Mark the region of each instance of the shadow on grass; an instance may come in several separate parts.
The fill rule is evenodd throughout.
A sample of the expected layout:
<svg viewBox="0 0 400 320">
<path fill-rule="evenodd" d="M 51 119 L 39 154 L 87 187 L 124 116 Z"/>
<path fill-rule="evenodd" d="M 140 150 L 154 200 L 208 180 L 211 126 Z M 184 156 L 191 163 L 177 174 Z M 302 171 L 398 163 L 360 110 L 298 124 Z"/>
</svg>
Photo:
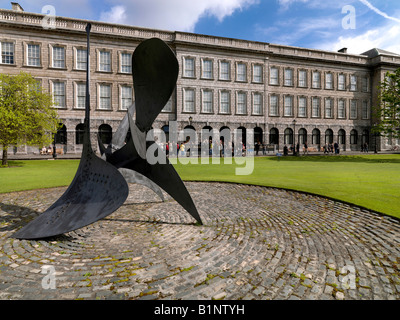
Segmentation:
<svg viewBox="0 0 400 320">
<path fill-rule="evenodd" d="M 5 166 L 1 165 L 1 160 L 0 162 L 0 169 L 4 168 L 21 167 L 22 167 L 26 164 L 22 161 L 8 161 L 8 165 Z"/>
<path fill-rule="evenodd" d="M 289 155 L 291 156 L 273 157 L 269 159 L 273 161 L 298 162 L 333 162 L 331 163 L 338 162 L 348 162 L 355 163 L 353 162 L 364 163 L 389 163 L 400 164 L 400 157 L 396 158 L 387 157 L 377 154 L 379 155 L 359 156 L 332 155 L 317 155 L 295 156 Z"/>
</svg>

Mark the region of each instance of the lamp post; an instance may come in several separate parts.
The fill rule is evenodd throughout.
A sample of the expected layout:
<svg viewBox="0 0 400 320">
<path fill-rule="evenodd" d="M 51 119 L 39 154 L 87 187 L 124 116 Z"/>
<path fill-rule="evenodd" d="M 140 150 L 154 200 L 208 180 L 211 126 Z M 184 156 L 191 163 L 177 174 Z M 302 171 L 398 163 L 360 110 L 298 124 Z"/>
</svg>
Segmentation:
<svg viewBox="0 0 400 320">
<path fill-rule="evenodd" d="M 296 133 L 295 135 L 296 129 L 296 119 L 294 119 L 293 122 L 294 129 L 293 136 L 293 155 L 296 156 Z"/>
<path fill-rule="evenodd" d="M 52 152 L 53 159 L 56 159 L 57 155 L 56 154 L 56 134 L 58 133 L 54 133 L 53 138 L 53 154 Z"/>
</svg>

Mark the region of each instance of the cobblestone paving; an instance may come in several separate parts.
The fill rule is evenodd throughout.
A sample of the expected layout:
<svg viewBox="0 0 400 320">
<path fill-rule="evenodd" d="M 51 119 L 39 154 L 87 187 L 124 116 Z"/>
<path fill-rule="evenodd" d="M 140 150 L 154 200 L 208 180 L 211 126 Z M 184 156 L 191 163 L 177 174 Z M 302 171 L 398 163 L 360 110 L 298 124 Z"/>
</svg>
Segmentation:
<svg viewBox="0 0 400 320">
<path fill-rule="evenodd" d="M 400 299 L 400 221 L 352 206 L 311 195 L 262 187 L 220 183 L 192 183 L 186 184 L 204 221 L 204 226 L 195 225 L 194 220 L 176 202 L 166 195 L 167 202 L 162 203 L 156 195 L 141 186 L 131 185 L 129 198 L 119 210 L 95 224 L 67 234 L 47 240 L 29 241 L 9 238 L 15 231 L 49 207 L 66 189 L 58 188 L 0 195 L 0 299 L 258 299 Z M 49 288 L 49 276 L 53 276 L 55 289 Z M 49 265 L 55 273 L 49 274 Z"/>
</svg>

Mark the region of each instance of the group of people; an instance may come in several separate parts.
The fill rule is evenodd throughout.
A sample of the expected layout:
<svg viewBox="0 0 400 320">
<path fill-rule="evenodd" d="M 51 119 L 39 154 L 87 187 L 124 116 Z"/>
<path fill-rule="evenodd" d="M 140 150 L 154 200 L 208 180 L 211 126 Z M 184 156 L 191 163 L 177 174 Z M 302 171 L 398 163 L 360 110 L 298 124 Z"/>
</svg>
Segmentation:
<svg viewBox="0 0 400 320">
<path fill-rule="evenodd" d="M 40 152 L 41 155 L 48 155 L 53 153 L 53 148 L 49 146 L 50 147 L 47 147 L 43 146 Z"/>
<path fill-rule="evenodd" d="M 335 153 L 335 154 L 339 154 L 340 152 L 339 146 L 337 142 L 333 143 L 335 144 L 330 143 L 326 144 L 323 146 L 324 154 Z"/>
<path fill-rule="evenodd" d="M 334 144 L 330 143 L 326 144 L 322 147 L 324 152 L 324 154 L 334 153 L 339 155 L 340 151 L 339 145 L 336 141 Z M 283 150 L 283 155 L 286 156 L 290 153 L 293 153 L 297 155 L 300 155 L 300 143 L 297 143 L 296 146 L 292 145 L 289 147 L 285 144 Z M 306 141 L 303 145 L 303 155 L 309 154 L 308 145 Z"/>
</svg>

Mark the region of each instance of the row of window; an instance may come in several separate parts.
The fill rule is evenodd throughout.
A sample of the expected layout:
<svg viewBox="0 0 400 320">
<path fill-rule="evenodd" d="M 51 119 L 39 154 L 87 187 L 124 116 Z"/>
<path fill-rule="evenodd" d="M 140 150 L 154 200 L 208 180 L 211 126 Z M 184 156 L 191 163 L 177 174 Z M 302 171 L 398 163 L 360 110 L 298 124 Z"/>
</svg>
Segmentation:
<svg viewBox="0 0 400 320">
<path fill-rule="evenodd" d="M 42 45 L 37 43 L 27 43 L 23 45 L 25 50 L 24 59 L 24 66 L 35 67 L 43 67 L 42 56 Z M 49 67 L 59 69 L 67 69 L 66 56 L 67 50 L 66 46 L 60 45 L 49 45 L 50 57 Z M 96 49 L 97 65 L 96 70 L 102 72 L 112 72 L 112 51 L 107 49 Z M 1 53 L 0 60 L 0 64 L 15 64 L 15 43 L 12 41 L 2 41 L 0 44 L 0 49 Z M 74 47 L 73 52 L 74 70 L 86 70 L 87 62 L 87 50 L 83 47 Z M 118 51 L 119 67 L 118 73 L 123 73 L 130 74 L 132 71 L 132 53 L 123 51 Z"/>
<path fill-rule="evenodd" d="M 112 85 L 107 83 L 98 83 L 96 87 L 97 91 L 97 108 L 100 110 L 112 110 Z M 52 91 L 55 105 L 56 108 L 66 108 L 66 82 L 62 81 L 51 81 L 51 87 Z M 86 100 L 86 82 L 74 82 L 74 109 L 84 109 Z M 132 86 L 128 85 L 119 85 L 119 110 L 125 110 L 132 104 L 133 98 L 132 99 L 133 90 Z"/>
<path fill-rule="evenodd" d="M 297 69 L 286 67 L 271 66 L 269 72 L 269 85 L 281 85 L 289 87 L 309 88 L 333 90 L 333 89 L 342 90 L 369 92 L 369 76 L 364 76 L 360 77 L 353 74 L 349 75 L 342 73 L 337 73 L 329 72 L 323 73 L 318 70 Z M 24 62 L 24 66 L 38 67 L 42 67 L 42 45 L 37 43 L 27 43 L 23 45 L 25 49 Z M 49 67 L 59 69 L 66 69 L 66 46 L 62 45 L 50 45 L 50 63 Z M 112 51 L 108 49 L 96 49 L 96 70 L 100 72 L 112 72 Z M 12 41 L 1 41 L 0 46 L 1 55 L 0 58 L 0 63 L 5 64 L 15 64 L 15 43 Z M 86 70 L 87 60 L 87 50 L 83 47 L 73 47 L 74 65 L 73 70 Z M 132 53 L 128 52 L 118 51 L 118 72 L 129 74 L 132 72 Z M 201 59 L 201 79 L 214 79 L 214 60 L 210 59 Z M 231 66 L 232 62 L 221 59 L 218 63 L 219 68 L 218 79 L 225 81 L 231 81 Z M 241 82 L 248 82 L 248 63 L 242 62 L 235 62 L 235 80 Z M 188 78 L 196 78 L 195 58 L 191 57 L 184 57 L 183 77 Z M 251 81 L 254 83 L 263 83 L 263 64 L 251 64 Z M 282 82 L 280 75 L 283 72 Z M 324 80 L 324 86 L 321 84 Z"/>
<path fill-rule="evenodd" d="M 319 129 L 313 129 L 311 136 L 311 141 L 308 141 L 308 134 L 306 129 L 303 128 L 298 131 L 298 137 L 296 141 L 302 146 L 305 142 L 310 143 L 314 145 L 321 145 L 321 133 Z M 293 145 L 294 139 L 293 130 L 290 128 L 286 128 L 284 132 L 284 144 L 289 145 Z M 272 144 L 278 144 L 279 140 L 279 130 L 273 127 L 270 131 L 269 142 Z M 344 129 L 340 129 L 337 133 L 337 137 L 336 141 L 338 144 L 345 145 L 346 143 L 346 137 L 347 133 Z M 334 144 L 334 134 L 332 129 L 327 129 L 325 132 L 325 137 L 324 144 Z M 359 134 L 357 130 L 353 129 L 350 133 L 350 144 L 354 145 L 358 144 L 359 140 Z M 369 143 L 369 130 L 363 130 L 362 135 L 362 141 Z"/>
<path fill-rule="evenodd" d="M 316 145 L 321 145 L 321 133 L 319 129 L 315 128 L 311 134 L 311 142 L 308 138 L 308 133 L 306 129 L 303 128 L 299 129 L 296 141 L 301 145 L 307 142 Z M 99 126 L 98 131 L 101 139 L 103 143 L 108 144 L 111 142 L 112 136 L 112 128 L 107 124 L 103 124 Z M 67 144 L 67 130 L 64 124 L 61 129 L 59 129 L 55 138 L 57 144 Z M 79 145 L 83 143 L 84 128 L 84 124 L 81 123 L 76 126 L 75 131 L 75 144 Z M 283 136 L 283 142 L 287 145 L 292 145 L 294 141 L 294 134 L 292 128 L 285 128 Z M 269 144 L 279 144 L 279 131 L 276 127 L 269 130 Z M 336 141 L 342 145 L 346 144 L 346 137 L 347 133 L 344 129 L 340 129 L 337 133 Z M 334 133 L 332 129 L 327 129 L 325 132 L 325 144 L 334 143 Z M 352 129 L 350 133 L 350 144 L 358 144 L 359 140 L 359 134 L 356 129 Z M 254 142 L 258 141 L 262 143 L 262 137 L 263 133 L 261 128 L 257 128 L 257 135 L 254 136 Z M 369 131 L 365 129 L 362 133 L 362 143 L 366 142 L 369 143 Z M 169 129 L 165 130 L 165 125 L 162 130 L 169 132 Z M 211 127 L 207 127 L 207 129 L 211 129 Z"/>
<path fill-rule="evenodd" d="M 282 116 L 291 117 L 295 116 L 305 118 L 309 117 L 316 118 L 323 118 L 354 119 L 370 119 L 370 109 L 368 100 L 347 99 L 341 98 L 336 99 L 329 97 L 325 98 L 287 95 L 283 95 L 269 94 L 269 108 L 267 114 L 270 116 Z M 232 96 L 231 91 L 225 90 L 219 90 L 218 107 L 217 113 L 222 114 L 230 114 L 245 115 L 249 114 L 248 107 L 249 102 L 251 107 L 251 115 L 265 115 L 264 111 L 263 94 L 258 92 L 251 92 L 251 93 L 240 91 L 235 92 L 235 109 L 232 111 Z M 196 88 L 183 88 L 183 112 L 190 113 L 196 113 Z M 214 91 L 209 89 L 201 89 L 201 104 L 200 113 L 215 113 L 214 108 Z M 282 103 L 282 108 L 279 107 Z"/>
<path fill-rule="evenodd" d="M 295 69 L 290 67 L 285 67 L 271 66 L 269 69 L 269 79 L 268 83 L 271 85 L 281 85 L 289 87 L 309 88 L 333 90 L 334 89 L 345 91 L 345 90 L 356 91 L 369 92 L 369 82 L 370 80 L 368 76 L 359 76 L 354 74 L 350 74 L 329 72 L 324 73 L 318 70 Z M 232 81 L 232 76 L 231 72 L 232 66 L 232 62 L 221 59 L 218 63 L 218 80 L 227 81 Z M 205 58 L 201 60 L 201 71 L 200 79 L 214 80 L 214 60 Z M 183 62 L 183 77 L 188 78 L 196 78 L 196 59 L 192 57 L 184 57 Z M 233 64 L 235 71 L 235 81 L 242 82 L 248 82 L 248 63 L 244 62 L 235 62 Z M 251 63 L 251 83 L 263 83 L 264 79 L 263 72 L 263 64 Z M 283 72 L 282 82 L 280 75 Z"/>
</svg>

